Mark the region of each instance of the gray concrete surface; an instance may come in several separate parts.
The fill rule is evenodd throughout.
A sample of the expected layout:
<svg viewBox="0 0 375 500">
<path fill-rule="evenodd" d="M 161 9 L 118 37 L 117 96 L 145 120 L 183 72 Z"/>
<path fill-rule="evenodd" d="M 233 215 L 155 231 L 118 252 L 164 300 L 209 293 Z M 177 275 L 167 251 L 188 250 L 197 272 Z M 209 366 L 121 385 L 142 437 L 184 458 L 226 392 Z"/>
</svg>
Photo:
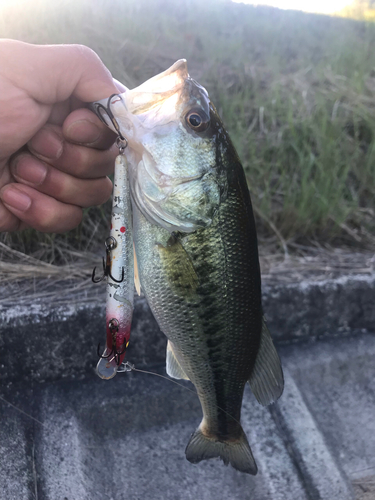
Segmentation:
<svg viewBox="0 0 375 500">
<path fill-rule="evenodd" d="M 280 340 L 307 339 L 311 337 L 336 335 L 341 336 L 355 329 L 367 329 L 373 332 L 375 323 L 375 275 L 369 275 L 355 276 L 350 275 L 316 282 L 311 282 L 307 279 L 300 282 L 286 285 L 275 283 L 263 284 L 263 304 L 270 330 L 275 339 Z"/>
<path fill-rule="evenodd" d="M 327 448 L 340 466 L 341 471 L 351 481 L 357 483 L 375 471 L 375 334 L 358 334 L 341 340 L 329 339 L 319 342 L 283 347 L 281 351 L 283 355 L 284 364 L 288 367 L 309 411 L 313 417 L 318 429 L 322 429 Z M 286 396 L 278 403 L 286 416 L 291 409 Z M 286 421 L 290 424 L 291 420 L 286 417 Z"/>
<path fill-rule="evenodd" d="M 111 381 L 102 381 L 94 375 L 96 341 L 104 339 L 100 313 L 95 313 L 95 306 L 85 307 L 77 303 L 45 313 L 38 303 L 19 317 L 9 309 L 2 312 L 3 325 L 0 331 L 1 374 L 0 409 L 0 500 L 11 500 L 233 500 L 373 500 L 372 478 L 375 474 L 375 342 L 373 312 L 370 302 L 375 290 L 371 280 L 351 280 L 323 284 L 320 293 L 316 284 L 296 289 L 265 291 L 265 301 L 273 334 L 275 330 L 277 308 L 281 317 L 276 336 L 286 375 L 285 393 L 277 404 L 264 408 L 258 404 L 248 388 L 245 393 L 242 420 L 260 472 L 254 477 L 239 473 L 218 460 L 212 460 L 193 465 L 186 461 L 184 451 L 189 437 L 202 418 L 199 402 L 189 382 L 182 382 L 183 387 L 156 376 L 137 372 L 119 374 Z M 133 350 L 126 357 L 140 369 L 144 366 L 165 375 L 161 361 L 164 357 L 165 341 L 148 314 L 145 302 L 139 299 L 132 337 Z M 322 317 L 330 312 L 329 328 L 324 330 Z M 286 313 L 294 308 L 296 315 L 295 323 Z M 81 318 L 85 328 L 77 329 L 77 318 Z M 10 346 L 16 348 L 12 356 L 6 354 Z M 53 356 L 48 359 L 47 349 L 52 347 Z M 31 323 L 37 313 L 40 322 Z M 345 286 L 352 290 L 352 300 Z"/>
<path fill-rule="evenodd" d="M 92 373 L 96 363 L 96 349 L 99 342 L 105 343 L 105 284 L 95 285 L 89 290 L 57 294 L 54 302 L 41 298 L 37 300 L 32 296 L 22 296 L 22 301 L 0 301 L 0 379 L 3 383 L 24 380 L 48 381 L 64 379 L 80 379 Z M 369 276 L 350 276 L 318 282 L 305 281 L 295 284 L 270 283 L 263 285 L 263 306 L 272 336 L 278 341 L 287 341 L 334 334 L 340 337 L 347 335 L 354 329 L 375 329 L 375 275 Z M 128 358 L 137 364 L 151 366 L 163 363 L 165 359 L 166 339 L 159 329 L 144 298 L 136 298 Z"/>
<path fill-rule="evenodd" d="M 286 390 L 279 403 L 268 408 L 261 407 L 247 388 L 245 395 L 242 420 L 259 467 L 258 477 L 251 477 L 226 467 L 217 459 L 193 465 L 185 460 L 184 450 L 191 433 L 200 422 L 201 412 L 197 397 L 186 389 L 161 378 L 141 373 L 123 373 L 109 383 L 93 378 L 78 382 L 64 381 L 35 385 L 24 392 L 23 385 L 12 386 L 3 392 L 3 397 L 40 422 L 35 421 L 3 402 L 0 407 L 2 425 L 0 429 L 0 490 L 4 499 L 73 500 L 129 499 L 204 500 L 219 499 L 294 500 L 344 500 L 354 498 L 352 482 L 366 477 L 369 468 L 375 466 L 375 394 L 371 389 L 375 374 L 375 335 L 362 334 L 344 339 L 326 339 L 307 344 L 285 345 L 280 349 L 286 373 Z M 190 389 L 190 383 L 182 383 Z"/>
</svg>

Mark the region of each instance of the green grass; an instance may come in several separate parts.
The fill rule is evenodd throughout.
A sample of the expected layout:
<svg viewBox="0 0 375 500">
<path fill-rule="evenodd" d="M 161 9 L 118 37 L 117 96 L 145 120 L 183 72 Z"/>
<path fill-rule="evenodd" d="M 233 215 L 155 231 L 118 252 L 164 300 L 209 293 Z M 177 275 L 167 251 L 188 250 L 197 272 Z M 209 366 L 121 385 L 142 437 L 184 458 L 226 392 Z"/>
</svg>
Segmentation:
<svg viewBox="0 0 375 500">
<path fill-rule="evenodd" d="M 31 6 L 0 11 L 0 36 L 36 43 L 83 43 L 96 50 L 115 77 L 132 87 L 166 68 L 179 58 L 186 57 L 191 75 L 207 88 L 242 159 L 251 191 L 261 236 L 277 233 L 279 238 L 288 242 L 312 241 L 375 247 L 375 24 L 231 3 L 223 1 L 171 0 L 71 1 L 51 2 L 34 0 Z M 83 249 L 101 242 L 107 230 L 108 207 L 87 210 L 83 227 L 64 236 L 40 236 L 32 232 L 10 237 L 27 251 L 48 247 L 51 241 Z M 58 253 L 49 251 L 48 259 L 58 259 Z"/>
</svg>

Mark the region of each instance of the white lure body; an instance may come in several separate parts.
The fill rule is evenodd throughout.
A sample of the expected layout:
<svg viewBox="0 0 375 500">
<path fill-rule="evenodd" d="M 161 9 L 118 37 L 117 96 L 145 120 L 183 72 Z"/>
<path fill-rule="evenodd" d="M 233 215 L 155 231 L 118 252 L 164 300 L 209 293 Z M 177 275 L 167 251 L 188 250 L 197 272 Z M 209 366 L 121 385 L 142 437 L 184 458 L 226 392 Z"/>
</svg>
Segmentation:
<svg viewBox="0 0 375 500">
<path fill-rule="evenodd" d="M 116 157 L 114 180 L 112 214 L 110 236 L 106 241 L 107 251 L 107 258 L 110 258 L 110 272 L 107 277 L 106 326 L 107 337 L 105 349 L 96 367 L 97 375 L 103 379 L 109 379 L 115 376 L 125 356 L 125 352 L 129 342 L 134 300 L 134 271 L 133 248 L 132 216 L 127 162 L 124 154 L 120 154 Z"/>
</svg>

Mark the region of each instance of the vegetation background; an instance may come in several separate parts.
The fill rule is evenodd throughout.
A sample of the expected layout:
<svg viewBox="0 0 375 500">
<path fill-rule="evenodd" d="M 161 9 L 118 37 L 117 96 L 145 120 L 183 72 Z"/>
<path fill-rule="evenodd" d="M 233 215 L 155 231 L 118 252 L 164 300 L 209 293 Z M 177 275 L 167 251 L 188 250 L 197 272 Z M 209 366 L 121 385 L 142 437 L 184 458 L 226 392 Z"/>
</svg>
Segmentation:
<svg viewBox="0 0 375 500">
<path fill-rule="evenodd" d="M 337 13 L 339 15 L 343 17 L 348 17 L 353 19 L 362 20 L 366 20 L 375 21 L 375 0 L 353 0 L 353 2 L 348 6 L 341 11 Z"/>
<path fill-rule="evenodd" d="M 94 49 L 117 78 L 131 88 L 167 68 L 179 58 L 187 58 L 190 75 L 207 88 L 242 159 L 252 196 L 261 244 L 273 251 L 296 252 L 318 247 L 328 249 L 339 247 L 373 250 L 375 245 L 375 23 L 365 20 L 375 18 L 373 2 L 358 0 L 355 11 L 347 10 L 341 14 L 363 20 L 355 20 L 238 4 L 225 0 L 61 0 L 57 2 L 36 0 L 0 10 L 0 36 L 39 44 L 62 43 L 82 43 Z M 103 206 L 86 210 L 80 228 L 64 235 L 42 235 L 30 230 L 20 233 L 0 235 L 0 257 L 3 261 L 13 259 L 16 251 L 51 264 L 67 264 L 83 256 L 100 251 L 109 226 L 110 202 Z"/>
</svg>

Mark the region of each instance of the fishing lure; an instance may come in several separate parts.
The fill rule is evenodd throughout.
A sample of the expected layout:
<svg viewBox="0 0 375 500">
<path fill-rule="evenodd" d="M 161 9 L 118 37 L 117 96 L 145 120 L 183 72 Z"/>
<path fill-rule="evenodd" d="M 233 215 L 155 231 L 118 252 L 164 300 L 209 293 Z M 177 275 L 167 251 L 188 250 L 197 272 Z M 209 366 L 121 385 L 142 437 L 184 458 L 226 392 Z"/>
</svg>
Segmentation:
<svg viewBox="0 0 375 500">
<path fill-rule="evenodd" d="M 114 377 L 124 359 L 129 342 L 134 300 L 134 269 L 133 250 L 132 217 L 127 162 L 123 152 L 126 146 L 123 138 L 119 138 L 117 143 L 121 152 L 116 159 L 115 166 L 112 213 L 110 236 L 105 240 L 106 250 L 106 258 L 103 262 L 103 274 L 99 279 L 95 275 L 95 268 L 91 279 L 96 283 L 107 277 L 106 322 L 106 347 L 101 355 L 99 343 L 98 348 L 99 361 L 96 368 L 97 375 L 103 379 L 110 379 Z"/>
</svg>

